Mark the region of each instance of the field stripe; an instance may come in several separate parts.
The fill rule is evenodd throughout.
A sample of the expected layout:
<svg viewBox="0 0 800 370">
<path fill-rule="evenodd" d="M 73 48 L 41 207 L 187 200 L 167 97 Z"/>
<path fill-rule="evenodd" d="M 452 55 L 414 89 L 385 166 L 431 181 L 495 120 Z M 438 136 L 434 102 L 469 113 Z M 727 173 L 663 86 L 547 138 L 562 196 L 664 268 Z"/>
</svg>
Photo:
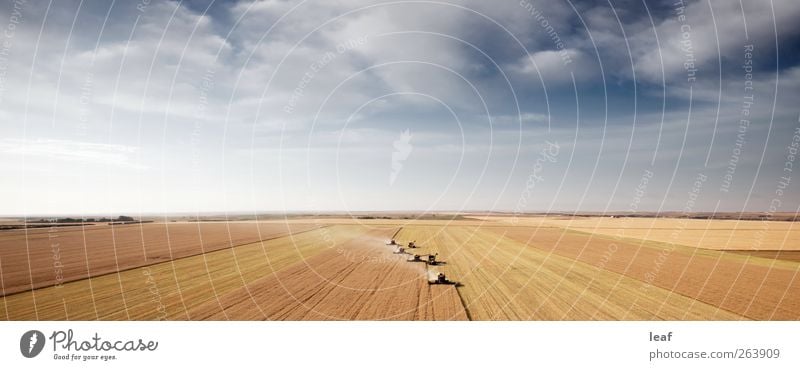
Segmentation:
<svg viewBox="0 0 800 370">
<path fill-rule="evenodd" d="M 63 234 L 59 233 L 43 234 L 27 237 L 21 232 L 0 232 L 0 255 L 7 263 L 3 273 L 6 285 L 5 295 L 23 291 L 40 288 L 89 277 L 116 272 L 123 269 L 159 263 L 177 256 L 195 255 L 201 252 L 197 224 L 170 225 L 166 224 L 146 224 L 144 232 L 137 228 L 123 228 L 118 230 L 114 227 L 94 228 L 82 233 Z M 226 232 L 221 234 L 226 224 L 202 224 L 202 237 L 208 237 L 207 250 L 215 250 L 258 241 L 263 238 L 256 232 L 263 228 L 266 236 L 287 235 L 290 226 L 278 224 L 237 223 L 233 225 L 238 233 L 234 239 Z M 62 266 L 60 270 L 61 276 L 57 275 L 53 265 L 57 260 Z M 28 258 L 33 266 L 29 270 L 24 264 Z M 117 263 L 112 252 L 122 259 Z M 115 239 L 117 248 L 112 250 Z M 297 223 L 296 228 L 305 227 Z M 147 252 L 143 255 L 143 246 Z"/>
<path fill-rule="evenodd" d="M 618 250 L 603 264 L 603 268 L 643 282 L 650 282 L 655 286 L 752 319 L 767 320 L 776 307 L 779 314 L 776 319 L 795 319 L 800 311 L 800 301 L 784 302 L 778 307 L 779 297 L 788 291 L 790 296 L 800 297 L 800 285 L 787 277 L 797 270 L 790 268 L 793 264 L 784 264 L 780 267 L 769 268 L 755 257 L 749 264 L 745 264 L 745 258 L 720 251 L 700 250 L 691 258 L 684 247 L 678 247 L 667 253 L 669 247 L 645 241 L 633 244 L 625 240 L 617 240 L 604 236 L 595 236 L 569 231 L 562 232 L 539 230 L 535 228 L 509 228 L 504 231 L 506 236 L 541 250 L 549 251 L 560 256 L 596 264 L 613 243 Z M 746 278 L 736 282 L 736 289 L 731 289 L 731 299 L 725 300 L 722 290 L 727 291 L 734 283 L 734 275 L 741 267 Z M 749 285 L 749 281 L 760 281 L 766 278 L 770 279 L 758 293 L 758 298 L 752 299 L 758 289 Z M 718 267 L 711 271 L 708 264 L 720 256 Z M 657 269 L 655 263 L 661 254 L 665 257 Z M 754 303 L 749 310 L 745 308 L 751 299 Z M 706 280 L 710 280 L 708 286 L 701 290 Z M 536 238 L 529 240 L 534 233 Z M 497 228 L 492 232 L 500 232 Z"/>
<path fill-rule="evenodd" d="M 131 318 L 135 320 L 176 319 L 188 319 L 183 309 L 183 304 L 190 308 L 216 298 L 211 292 L 210 285 L 212 280 L 221 294 L 242 287 L 243 281 L 249 282 L 273 273 L 304 258 L 311 256 L 327 248 L 321 241 L 322 229 L 315 229 L 310 231 L 294 235 L 294 239 L 286 237 L 210 252 L 205 255 L 189 257 L 124 271 L 119 274 L 125 291 Z M 109 320 L 127 320 L 119 296 L 121 292 L 114 275 L 106 275 L 67 283 L 59 287 L 53 286 L 36 290 L 38 310 L 31 303 L 31 291 L 5 296 L 8 307 L 0 316 L 8 315 L 13 320 L 32 320 L 38 312 L 41 319 L 60 320 L 65 319 L 63 298 L 66 302 L 72 320 L 86 320 L 100 319 Z M 343 242 L 363 233 L 363 228 L 355 226 L 331 226 L 327 232 Z M 97 303 L 98 315 L 88 303 L 93 299 Z M 208 260 L 209 272 L 204 267 L 203 258 Z M 94 291 L 93 295 L 89 288 L 90 282 Z M 158 308 L 163 305 L 162 313 Z"/>
<path fill-rule="evenodd" d="M 434 320 L 467 319 L 453 286 L 431 286 L 427 284 L 424 264 L 406 262 L 406 256 L 392 254 L 392 248 L 384 245 L 384 240 L 395 232 L 395 228 L 387 231 L 373 230 L 341 246 L 340 250 L 329 250 L 287 268 L 275 274 L 258 280 L 241 289 L 231 292 L 221 300 L 231 303 L 222 314 L 209 304 L 198 307 L 192 313 L 199 318 L 216 320 L 227 317 L 238 319 L 299 320 L 406 320 L 421 319 Z"/>
<path fill-rule="evenodd" d="M 528 319 L 560 320 L 619 319 L 626 316 L 632 319 L 678 319 L 695 301 L 682 296 L 670 297 L 669 291 L 653 287 L 646 295 L 639 293 L 639 281 L 580 262 L 573 264 L 573 260 L 530 247 L 494 232 L 473 227 L 454 227 L 440 228 L 408 227 L 401 236 L 408 238 L 417 238 L 421 246 L 437 251 L 443 256 L 454 278 L 464 283 L 458 289 L 465 300 L 474 320 L 505 320 Z M 716 313 L 716 307 L 703 304 L 693 307 L 690 317 L 696 319 L 741 319 L 741 316 L 723 312 Z M 641 298 L 641 304 L 631 309 L 624 304 L 636 297 Z M 667 307 L 660 315 L 655 314 L 664 302 Z M 619 280 L 621 285 L 613 289 L 613 283 Z M 604 305 L 600 304 L 605 301 L 611 301 Z"/>
</svg>

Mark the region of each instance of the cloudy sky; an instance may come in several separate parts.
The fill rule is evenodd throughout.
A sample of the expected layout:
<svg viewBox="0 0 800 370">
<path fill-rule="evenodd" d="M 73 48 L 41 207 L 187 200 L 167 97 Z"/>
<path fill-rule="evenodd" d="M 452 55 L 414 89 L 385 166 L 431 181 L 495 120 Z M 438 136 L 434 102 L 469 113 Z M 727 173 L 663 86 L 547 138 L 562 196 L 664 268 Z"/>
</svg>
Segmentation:
<svg viewBox="0 0 800 370">
<path fill-rule="evenodd" d="M 756 1 L 570 1 L 257 1 L 6 1 L 0 8 L 0 151 L 2 215 L 363 210 L 625 211 L 735 211 L 796 212 L 800 203 L 800 178 L 791 178 L 800 125 L 800 2 L 793 0 Z"/>
</svg>

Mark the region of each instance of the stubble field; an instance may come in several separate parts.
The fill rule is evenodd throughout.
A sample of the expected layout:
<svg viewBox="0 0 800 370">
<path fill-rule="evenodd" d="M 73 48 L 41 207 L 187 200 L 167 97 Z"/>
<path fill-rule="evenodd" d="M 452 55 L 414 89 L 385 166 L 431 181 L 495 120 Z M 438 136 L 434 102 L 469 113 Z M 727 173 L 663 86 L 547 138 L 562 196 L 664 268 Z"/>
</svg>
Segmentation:
<svg viewBox="0 0 800 370">
<path fill-rule="evenodd" d="M 113 226 L 92 226 L 0 231 L 0 284 L 2 288 L 1 319 L 12 320 L 578 320 L 800 320 L 799 237 L 794 222 L 696 220 L 660 218 L 550 217 L 521 217 L 477 216 L 454 220 L 396 219 L 302 218 L 256 222 L 179 222 Z M 419 247 L 400 254 L 384 243 L 392 238 L 403 244 L 414 240 Z M 438 265 L 406 261 L 413 255 L 437 254 Z M 430 278 L 441 272 L 457 284 L 429 284 Z"/>
</svg>

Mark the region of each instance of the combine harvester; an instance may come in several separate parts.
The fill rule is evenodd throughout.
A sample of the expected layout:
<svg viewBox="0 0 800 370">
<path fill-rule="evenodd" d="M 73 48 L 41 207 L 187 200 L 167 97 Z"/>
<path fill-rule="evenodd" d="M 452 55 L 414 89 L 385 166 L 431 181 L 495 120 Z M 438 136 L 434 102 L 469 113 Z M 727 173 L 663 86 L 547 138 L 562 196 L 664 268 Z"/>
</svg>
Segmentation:
<svg viewBox="0 0 800 370">
<path fill-rule="evenodd" d="M 406 248 L 403 247 L 393 239 L 385 244 L 396 247 L 394 254 L 408 254 L 407 262 L 425 262 L 427 266 L 435 266 L 442 263 L 441 261 L 437 261 L 438 253 L 425 255 L 427 258 L 423 259 L 423 255 L 417 254 L 413 254 L 406 252 Z M 447 278 L 444 272 L 429 269 L 427 270 L 428 278 L 427 280 L 430 285 L 438 284 L 459 286 L 459 282 L 452 281 Z M 407 244 L 408 248 L 416 248 L 415 241 L 412 241 Z"/>
<path fill-rule="evenodd" d="M 389 246 L 398 246 L 401 244 L 397 243 L 396 239 L 392 239 L 388 241 L 385 244 Z M 407 248 L 416 248 L 416 246 L 415 241 L 411 241 L 407 243 Z"/>
<path fill-rule="evenodd" d="M 420 257 L 422 256 L 417 254 L 411 255 L 409 253 L 409 257 L 407 258 L 407 262 L 424 262 L 424 260 Z"/>
<path fill-rule="evenodd" d="M 423 255 L 416 254 L 412 255 L 409 254 L 409 256 L 407 260 L 409 262 L 425 262 L 429 265 L 436 265 L 441 263 L 441 261 L 437 261 L 436 259 L 438 255 L 438 253 L 434 254 L 428 254 L 426 259 L 421 258 Z"/>
<path fill-rule="evenodd" d="M 394 249 L 393 253 L 396 254 L 406 254 L 405 249 L 403 246 L 394 239 L 392 239 L 384 244 L 388 245 L 386 246 L 394 247 Z"/>
<path fill-rule="evenodd" d="M 431 285 L 439 284 L 448 285 L 454 285 L 458 286 L 459 284 L 454 281 L 448 280 L 445 274 L 446 273 L 429 270 L 428 273 L 428 283 Z"/>
</svg>

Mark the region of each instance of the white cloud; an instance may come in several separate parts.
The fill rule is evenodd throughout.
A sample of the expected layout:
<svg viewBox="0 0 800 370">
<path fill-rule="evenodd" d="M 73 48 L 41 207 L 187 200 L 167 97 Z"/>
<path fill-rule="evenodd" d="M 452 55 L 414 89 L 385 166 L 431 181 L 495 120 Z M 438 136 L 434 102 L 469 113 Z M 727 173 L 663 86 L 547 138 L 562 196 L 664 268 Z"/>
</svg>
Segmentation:
<svg viewBox="0 0 800 370">
<path fill-rule="evenodd" d="M 716 68 L 716 61 L 721 56 L 737 61 L 742 59 L 742 48 L 745 43 L 752 43 L 762 50 L 768 50 L 774 46 L 776 34 L 773 23 L 777 24 L 779 35 L 784 35 L 791 30 L 785 30 L 786 25 L 794 23 L 800 15 L 800 2 L 789 0 L 778 0 L 770 2 L 775 6 L 773 19 L 773 10 L 769 4 L 730 1 L 712 2 L 707 1 L 687 2 L 685 10 L 686 21 L 680 20 L 674 12 L 655 27 L 659 37 L 660 47 L 656 44 L 651 31 L 631 35 L 631 43 L 634 49 L 635 65 L 640 77 L 654 81 L 661 81 L 662 67 L 668 79 L 686 74 L 684 64 L 694 59 L 694 63 L 699 70 L 705 66 Z M 740 4 L 745 4 L 744 15 Z"/>
<path fill-rule="evenodd" d="M 141 170 L 148 168 L 133 160 L 140 148 L 122 145 L 72 141 L 56 139 L 41 139 L 27 140 L 7 138 L 0 140 L 0 153 L 7 155 L 18 155 L 56 161 L 76 162 L 84 164 L 105 165 Z"/>
<path fill-rule="evenodd" d="M 595 70 L 599 73 L 599 69 L 595 68 L 589 57 L 584 53 L 577 49 L 564 49 L 562 50 L 546 50 L 534 52 L 529 56 L 522 56 L 516 63 L 511 65 L 509 69 L 514 76 L 528 80 L 537 83 L 542 80 L 548 88 L 559 85 L 572 83 L 573 75 L 576 81 L 581 81 L 589 78 L 596 77 Z"/>
<path fill-rule="evenodd" d="M 80 175 L 99 188 L 92 189 L 91 197 L 112 177 L 96 170 L 97 165 L 157 171 L 122 171 L 155 188 L 137 200 L 150 209 L 193 209 L 197 200 L 187 198 L 186 187 L 198 187 L 198 199 L 214 199 L 220 208 L 247 209 L 255 192 L 259 205 L 285 204 L 285 199 L 304 199 L 307 195 L 295 186 L 307 182 L 307 166 L 322 169 L 327 180 L 341 175 L 347 185 L 341 189 L 321 180 L 317 195 L 351 191 L 356 197 L 372 192 L 362 180 L 366 172 L 387 170 L 392 143 L 399 131 L 409 126 L 414 136 L 415 151 L 402 174 L 429 173 L 433 177 L 452 169 L 450 160 L 463 150 L 472 156 L 467 166 L 478 166 L 484 155 L 509 166 L 522 134 L 522 151 L 531 150 L 531 144 L 544 141 L 540 75 L 549 89 L 571 90 L 572 72 L 578 80 L 591 82 L 579 86 L 584 108 L 604 98 L 590 88 L 600 85 L 599 57 L 607 73 L 629 84 L 631 64 L 619 26 L 606 4 L 535 2 L 566 48 L 557 51 L 552 35 L 518 2 L 454 1 L 455 6 L 440 3 L 383 4 L 351 0 L 306 3 L 291 14 L 286 13 L 298 3 L 277 0 L 236 3 L 210 17 L 201 15 L 177 2 L 155 2 L 143 14 L 131 34 L 134 19 L 139 13 L 115 9 L 104 35 L 98 35 L 104 9 L 99 19 L 90 17 L 78 23 L 73 39 L 66 43 L 76 4 L 53 4 L 42 39 L 38 38 L 44 4 L 28 3 L 25 25 L 19 27 L 10 57 L 0 116 L 0 156 L 32 158 L 13 174 L 41 173 L 31 179 L 46 185 L 54 171 L 64 172 L 65 182 L 87 163 Z M 672 15 L 656 21 L 661 50 L 644 15 L 620 9 L 638 76 L 659 84 L 663 52 L 668 85 L 681 75 L 683 58 L 676 47 L 680 32 Z M 571 100 L 552 94 L 553 135 L 580 148 L 609 124 L 605 149 L 616 159 L 624 150 L 629 138 L 625 131 L 614 131 L 617 123 L 600 122 L 601 110 L 580 113 L 580 138 L 572 120 L 556 115 L 573 109 Z M 654 142 L 660 135 L 661 111 L 644 120 L 639 114 L 635 160 L 645 160 L 656 143 L 669 160 L 682 138 L 685 112 L 669 112 L 663 144 Z M 716 39 L 707 2 L 693 2 L 687 7 L 698 64 L 716 65 Z M 736 2 L 713 2 L 722 56 L 737 60 L 740 55 L 742 20 Z M 726 110 L 716 117 L 715 106 L 696 104 L 690 135 L 695 142 L 708 141 L 705 135 L 718 117 L 721 133 L 738 112 Z M 766 50 L 772 38 L 772 13 L 768 6 L 747 4 L 749 36 Z M 304 85 L 295 114 L 283 114 L 283 110 L 312 64 L 332 51 L 336 58 Z M 461 145 L 461 127 L 454 124 L 438 101 L 423 95 L 394 96 L 372 102 L 357 114 L 346 129 L 344 123 L 362 104 L 383 95 L 399 92 L 425 94 L 439 99 L 463 118 L 468 143 Z M 800 74 L 796 67 L 781 74 L 779 114 L 794 103 Z M 779 33 L 791 32 L 799 16 L 797 1 L 780 0 L 775 2 Z M 718 97 L 717 80 L 697 82 L 694 96 L 708 103 Z M 741 81 L 723 81 L 723 104 L 736 104 Z M 495 69 L 494 60 L 509 75 L 524 113 L 518 117 L 505 79 Z M 353 169 L 334 173 L 331 153 L 341 145 L 342 156 Z M 639 84 L 642 100 L 660 100 L 660 89 Z M 365 37 L 366 43 L 337 54 L 336 45 Z M 204 76 L 213 69 L 213 84 L 202 98 Z M 681 102 L 675 97 L 686 92 L 670 84 L 667 98 Z M 494 178 L 505 178 L 503 167 L 493 162 Z M 46 206 L 46 201 L 30 197 L 30 209 Z M 117 198 L 99 199 L 92 207 L 106 207 Z M 490 143 L 487 114 L 497 125 Z M 583 162 L 596 161 L 597 154 L 586 149 Z M 411 191 L 396 194 L 395 199 L 417 199 Z M 497 188 L 482 189 L 486 199 L 497 196 Z M 236 187 L 229 198 L 218 197 L 220 190 Z M 282 195 L 273 190 L 282 185 L 296 193 Z M 370 6 L 326 24 L 324 23 L 359 7 Z M 531 53 L 528 56 L 511 36 L 519 38 Z M 761 79 L 760 91 L 770 91 L 768 79 Z M 588 30 L 582 28 L 575 10 L 587 21 Z M 265 179 L 252 189 L 250 176 Z M 248 160 L 265 161 L 267 164 L 256 168 Z M 574 184 L 589 172 L 579 169 Z M 60 197 L 68 208 L 74 197 Z M 459 39 L 471 42 L 492 60 Z M 82 96 L 88 80 L 91 96 Z M 321 117 L 309 133 L 318 109 Z M 484 15 L 506 27 L 508 34 Z M 194 117 L 203 104 L 203 117 Z M 520 118 L 524 132 L 516 131 Z M 490 107 L 484 112 L 482 96 Z M 421 180 L 418 187 L 433 186 Z M 302 207 L 303 203 L 291 203 L 289 207 Z"/>
</svg>

